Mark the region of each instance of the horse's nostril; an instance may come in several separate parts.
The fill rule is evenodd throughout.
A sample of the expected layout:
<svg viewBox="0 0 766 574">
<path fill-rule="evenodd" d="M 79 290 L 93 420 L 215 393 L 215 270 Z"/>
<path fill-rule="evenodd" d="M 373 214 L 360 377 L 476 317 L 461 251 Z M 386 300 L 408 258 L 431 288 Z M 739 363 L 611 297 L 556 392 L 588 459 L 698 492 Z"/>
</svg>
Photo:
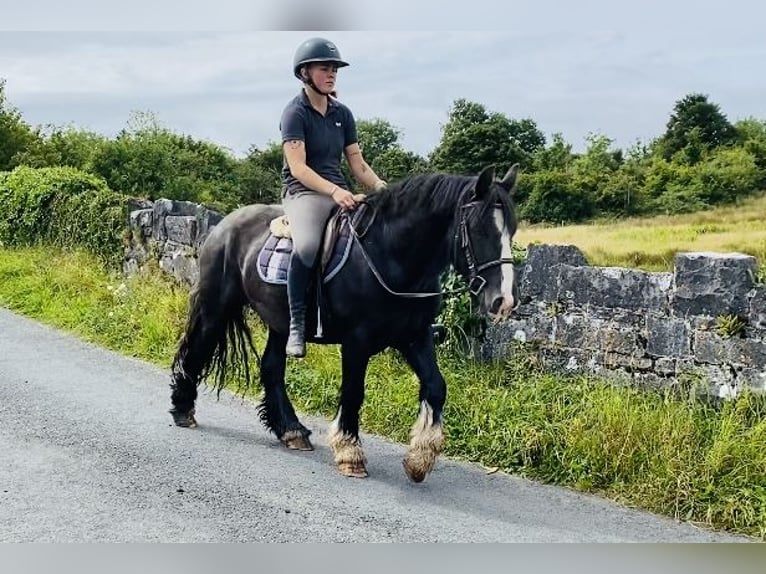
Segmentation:
<svg viewBox="0 0 766 574">
<path fill-rule="evenodd" d="M 502 306 L 504 301 L 504 297 L 496 297 L 493 301 L 490 307 L 490 313 L 493 314 L 497 314 Z"/>
</svg>

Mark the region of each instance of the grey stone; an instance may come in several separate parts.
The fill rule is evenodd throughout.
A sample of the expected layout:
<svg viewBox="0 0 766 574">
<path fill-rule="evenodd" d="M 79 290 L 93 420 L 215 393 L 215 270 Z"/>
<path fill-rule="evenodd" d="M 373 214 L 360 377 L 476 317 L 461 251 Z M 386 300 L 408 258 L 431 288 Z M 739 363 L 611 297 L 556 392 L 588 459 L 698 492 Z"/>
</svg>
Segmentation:
<svg viewBox="0 0 766 574">
<path fill-rule="evenodd" d="M 196 215 L 198 228 L 197 235 L 194 245 L 198 247 L 202 245 L 212 229 L 223 219 L 223 215 L 215 211 L 200 206 Z"/>
<path fill-rule="evenodd" d="M 691 339 L 688 324 L 683 320 L 666 316 L 650 315 L 647 318 L 647 352 L 650 356 L 659 357 L 684 357 L 691 355 Z"/>
<path fill-rule="evenodd" d="M 647 370 L 651 369 L 653 364 L 652 359 L 645 357 L 637 357 L 625 355 L 618 353 L 609 352 L 604 354 L 604 365 L 610 368 L 622 367 L 632 370 Z"/>
<path fill-rule="evenodd" d="M 656 359 L 654 363 L 654 371 L 659 374 L 664 376 L 675 375 L 676 373 L 676 360 L 671 358 L 665 357 L 661 357 Z"/>
<path fill-rule="evenodd" d="M 587 266 L 587 262 L 581 251 L 573 245 L 530 245 L 527 249 L 527 256 L 519 284 L 522 301 L 537 300 L 556 301 L 559 267 L 562 263 L 573 267 Z"/>
<path fill-rule="evenodd" d="M 729 338 L 723 337 L 713 332 L 698 331 L 695 335 L 695 358 L 700 362 L 712 364 L 728 364 L 757 369 L 766 370 L 766 343 L 755 339 Z"/>
<path fill-rule="evenodd" d="M 196 216 L 200 206 L 197 204 L 189 202 L 166 199 L 159 199 L 154 202 L 153 208 L 156 218 L 159 219 L 168 215 L 183 216 Z"/>
<path fill-rule="evenodd" d="M 746 368 L 748 367 L 742 369 L 740 373 L 738 373 L 737 380 L 741 385 L 760 392 L 766 391 L 766 370 L 762 370 L 753 368 Z"/>
<path fill-rule="evenodd" d="M 601 347 L 605 352 L 614 352 L 635 357 L 643 357 L 645 354 L 645 350 L 639 338 L 639 334 L 629 326 L 623 325 L 617 323 L 613 323 L 603 327 L 599 332 L 599 336 Z"/>
<path fill-rule="evenodd" d="M 728 357 L 730 362 L 739 366 L 761 370 L 766 370 L 766 343 L 752 339 L 730 339 L 728 346 L 729 353 Z"/>
<path fill-rule="evenodd" d="M 750 301 L 750 306 L 749 321 L 750 325 L 756 328 L 766 330 L 766 288 L 762 287 L 757 287 Z"/>
<path fill-rule="evenodd" d="M 594 327 L 591 323 L 583 314 L 566 314 L 555 316 L 553 336 L 556 344 L 563 348 L 599 350 L 599 343 L 597 333 L 599 327 Z"/>
<path fill-rule="evenodd" d="M 131 211 L 129 215 L 129 222 L 130 228 L 140 232 L 142 236 L 147 237 L 152 235 L 153 217 L 153 211 L 150 207 L 149 209 L 143 209 Z"/>
<path fill-rule="evenodd" d="M 152 209 L 153 205 L 152 201 L 146 199 L 134 198 L 130 198 L 127 203 L 128 213 L 135 211 L 147 209 Z"/>
<path fill-rule="evenodd" d="M 697 362 L 711 364 L 713 365 L 726 363 L 729 358 L 729 341 L 715 333 L 710 331 L 697 331 L 694 335 L 694 357 Z"/>
<path fill-rule="evenodd" d="M 164 219 L 165 234 L 167 240 L 189 246 L 193 245 L 197 235 L 197 221 L 195 216 L 166 216 Z"/>
<path fill-rule="evenodd" d="M 548 342 L 552 336 L 554 319 L 546 316 L 537 315 L 523 319 L 512 319 L 489 325 L 481 349 L 481 355 L 486 358 L 504 359 L 510 356 L 510 347 L 514 342 L 525 343 Z"/>
<path fill-rule="evenodd" d="M 570 301 L 576 305 L 595 307 L 636 310 L 641 309 L 660 310 L 667 306 L 672 283 L 670 274 L 664 273 L 653 274 L 641 271 L 618 268 L 576 267 L 561 265 L 558 298 Z"/>
<path fill-rule="evenodd" d="M 165 245 L 160 257 L 159 264 L 160 268 L 167 272 L 180 281 L 188 285 L 195 284 L 199 275 L 199 266 L 198 261 L 190 247 L 168 241 Z"/>
<path fill-rule="evenodd" d="M 701 315 L 715 316 L 730 314 L 746 317 L 750 310 L 748 294 L 754 287 L 754 275 L 756 268 L 756 259 L 752 256 L 735 253 L 726 254 L 708 253 L 682 253 L 675 256 L 675 291 L 672 303 L 673 312 L 678 316 Z"/>
</svg>

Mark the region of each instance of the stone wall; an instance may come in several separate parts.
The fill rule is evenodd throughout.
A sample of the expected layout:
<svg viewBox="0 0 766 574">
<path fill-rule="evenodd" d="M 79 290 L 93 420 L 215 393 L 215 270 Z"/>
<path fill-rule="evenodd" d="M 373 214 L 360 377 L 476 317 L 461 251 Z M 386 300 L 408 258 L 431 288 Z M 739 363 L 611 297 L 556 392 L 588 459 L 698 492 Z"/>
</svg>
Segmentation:
<svg viewBox="0 0 766 574">
<path fill-rule="evenodd" d="M 624 377 L 651 385 L 669 385 L 684 377 L 696 377 L 710 382 L 712 391 L 719 396 L 735 395 L 744 385 L 766 390 L 766 287 L 755 283 L 757 265 L 754 257 L 740 254 L 694 253 L 677 253 L 674 272 L 654 273 L 621 268 L 591 267 L 576 246 L 529 246 L 526 263 L 517 269 L 523 302 L 510 320 L 491 326 L 481 353 L 488 358 L 506 356 L 517 341 L 536 351 L 548 366 L 572 372 L 590 372 Z"/>
<path fill-rule="evenodd" d="M 686 376 L 710 381 L 714 393 L 724 397 L 735 393 L 745 385 L 766 390 L 766 287 L 755 283 L 756 262 L 753 257 L 737 254 L 693 253 L 677 254 L 674 272 L 653 273 L 621 268 L 590 267 L 582 253 L 575 246 L 541 246 L 529 246 L 526 263 L 516 270 L 523 302 L 510 320 L 490 327 L 481 351 L 485 358 L 505 358 L 519 342 L 537 353 L 549 368 L 613 375 L 652 385 L 669 385 Z M 168 200 L 135 203 L 130 214 L 131 243 L 125 254 L 124 271 L 130 275 L 151 261 L 187 285 L 192 285 L 198 276 L 197 250 L 221 215 L 200 205 Z"/>
<path fill-rule="evenodd" d="M 123 269 L 127 275 L 132 275 L 151 261 L 183 283 L 190 286 L 196 281 L 199 271 L 197 260 L 197 251 L 204 241 L 210 230 L 222 219 L 222 215 L 201 205 L 186 202 L 161 199 L 154 202 L 144 201 L 135 202 L 131 207 L 129 216 L 130 244 L 125 253 Z"/>
</svg>

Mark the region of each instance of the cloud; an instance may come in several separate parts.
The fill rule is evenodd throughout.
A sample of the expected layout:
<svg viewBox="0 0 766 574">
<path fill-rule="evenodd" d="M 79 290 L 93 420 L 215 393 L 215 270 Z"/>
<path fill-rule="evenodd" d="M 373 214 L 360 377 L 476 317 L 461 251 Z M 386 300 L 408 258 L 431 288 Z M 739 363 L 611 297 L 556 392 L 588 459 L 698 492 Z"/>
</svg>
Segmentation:
<svg viewBox="0 0 766 574">
<path fill-rule="evenodd" d="M 402 130 L 406 147 L 424 155 L 436 146 L 451 103 L 461 96 L 514 118 L 532 117 L 547 134 L 558 132 L 580 149 L 587 134 L 596 130 L 613 138 L 620 147 L 661 134 L 675 100 L 692 91 L 708 93 L 732 119 L 749 115 L 766 118 L 766 80 L 756 72 L 766 59 L 766 46 L 749 18 L 734 30 L 719 25 L 732 15 L 693 14 L 674 30 L 656 10 L 645 13 L 627 8 L 627 15 L 608 26 L 585 7 L 565 25 L 559 13 L 551 14 L 550 26 L 535 25 L 532 8 L 521 2 L 512 13 L 512 29 L 504 31 L 293 32 L 235 31 L 175 32 L 21 32 L 0 34 L 0 76 L 7 79 L 8 98 L 32 124 L 71 123 L 112 135 L 124 126 L 132 110 L 152 110 L 172 130 L 215 141 L 241 155 L 253 144 L 260 146 L 279 138 L 278 123 L 282 108 L 300 87 L 291 72 L 293 51 L 306 36 L 318 34 L 333 39 L 352 66 L 339 74 L 339 94 L 359 118 L 384 117 Z M 670 18 L 677 9 L 669 6 L 662 14 Z"/>
</svg>

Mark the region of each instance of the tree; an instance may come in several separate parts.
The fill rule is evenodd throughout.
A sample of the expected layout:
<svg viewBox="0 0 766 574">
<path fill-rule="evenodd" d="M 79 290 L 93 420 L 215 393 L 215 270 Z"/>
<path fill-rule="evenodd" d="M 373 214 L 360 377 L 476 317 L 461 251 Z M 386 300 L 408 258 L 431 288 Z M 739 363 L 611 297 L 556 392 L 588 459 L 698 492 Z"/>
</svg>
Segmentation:
<svg viewBox="0 0 766 574">
<path fill-rule="evenodd" d="M 40 138 L 36 145 L 29 146 L 25 151 L 17 155 L 18 163 L 32 167 L 68 166 L 88 171 L 92 168 L 92 160 L 97 151 L 108 139 L 102 135 L 72 127 L 62 127 L 50 126 L 48 133 L 42 133 Z"/>
<path fill-rule="evenodd" d="M 760 189 L 766 189 L 766 121 L 760 120 L 753 118 L 747 118 L 736 122 L 735 127 L 738 143 L 748 152 L 753 156 L 756 165 L 759 171 L 759 179 L 757 184 Z"/>
<path fill-rule="evenodd" d="M 733 143 L 736 137 L 736 132 L 732 125 L 721 111 L 719 106 L 709 101 L 707 95 L 693 93 L 676 102 L 665 132 L 660 141 L 663 157 L 670 160 L 673 155 L 690 145 L 695 146 L 701 146 L 708 150 Z M 700 154 L 696 149 L 689 156 L 692 160 L 697 159 Z"/>
<path fill-rule="evenodd" d="M 449 112 L 449 120 L 442 130 L 441 140 L 431 155 L 430 162 L 435 169 L 455 173 L 470 175 L 478 173 L 487 165 L 494 164 L 499 172 L 503 172 L 514 163 L 531 166 L 533 154 L 544 146 L 545 138 L 532 119 L 512 120 L 500 113 L 490 113 L 480 104 L 462 99 L 457 99 Z"/>
<path fill-rule="evenodd" d="M 386 120 L 376 118 L 371 120 L 360 120 L 357 124 L 357 131 L 359 144 L 366 162 L 371 166 L 380 155 L 394 148 L 399 147 L 399 139 L 401 132 Z"/>
<path fill-rule="evenodd" d="M 617 188 L 608 185 L 611 179 L 619 168 L 622 162 L 622 156 L 618 151 L 610 150 L 613 141 L 606 136 L 599 134 L 590 134 L 586 139 L 589 145 L 587 151 L 571 163 L 572 185 L 582 192 L 588 195 L 597 211 L 619 212 L 631 203 L 625 197 L 630 191 Z"/>
<path fill-rule="evenodd" d="M 257 203 L 279 203 L 281 199 L 281 171 L 283 163 L 283 154 L 281 144 L 272 142 L 263 151 L 252 145 L 245 158 L 239 161 L 236 172 L 239 192 L 236 203 L 242 205 Z"/>
<path fill-rule="evenodd" d="M 539 149 L 534 156 L 533 167 L 535 171 L 560 169 L 564 170 L 571 164 L 574 159 L 572 151 L 572 145 L 566 142 L 561 133 L 553 133 L 552 140 L 549 146 Z"/>
<path fill-rule="evenodd" d="M 410 175 L 421 173 L 426 173 L 428 169 L 428 165 L 427 161 L 416 153 L 402 149 L 399 145 L 389 149 L 377 156 L 371 166 L 377 175 L 386 181 L 391 182 L 399 180 Z"/>
<path fill-rule="evenodd" d="M 562 223 L 583 220 L 593 215 L 593 205 L 591 197 L 583 190 L 574 185 L 570 175 L 560 170 L 540 171 L 525 178 L 529 188 L 528 197 L 521 206 L 521 217 L 532 223 L 543 222 Z"/>
<path fill-rule="evenodd" d="M 238 195 L 236 176 L 237 160 L 226 150 L 210 142 L 196 140 L 190 136 L 177 134 L 159 125 L 152 117 L 134 115 L 128 129 L 124 130 L 113 140 L 108 140 L 96 150 L 92 159 L 92 170 L 104 178 L 111 189 L 125 194 L 155 199 L 159 197 L 205 203 L 218 208 L 232 208 L 231 200 Z"/>
<path fill-rule="evenodd" d="M 19 165 L 21 155 L 39 142 L 39 135 L 23 120 L 19 111 L 8 103 L 5 94 L 6 79 L 0 78 L 0 171 L 8 171 Z"/>
</svg>

